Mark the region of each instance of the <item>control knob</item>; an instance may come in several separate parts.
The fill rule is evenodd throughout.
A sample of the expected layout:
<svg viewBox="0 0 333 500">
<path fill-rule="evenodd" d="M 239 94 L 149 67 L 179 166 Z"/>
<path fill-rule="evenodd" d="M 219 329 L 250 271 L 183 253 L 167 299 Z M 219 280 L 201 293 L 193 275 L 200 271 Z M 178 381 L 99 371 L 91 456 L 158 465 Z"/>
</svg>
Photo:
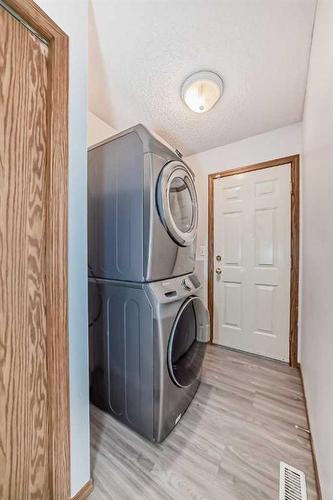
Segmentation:
<svg viewBox="0 0 333 500">
<path fill-rule="evenodd" d="M 189 282 L 189 280 L 185 279 L 183 279 L 181 283 L 181 286 L 187 291 L 191 291 L 192 288 Z"/>
</svg>

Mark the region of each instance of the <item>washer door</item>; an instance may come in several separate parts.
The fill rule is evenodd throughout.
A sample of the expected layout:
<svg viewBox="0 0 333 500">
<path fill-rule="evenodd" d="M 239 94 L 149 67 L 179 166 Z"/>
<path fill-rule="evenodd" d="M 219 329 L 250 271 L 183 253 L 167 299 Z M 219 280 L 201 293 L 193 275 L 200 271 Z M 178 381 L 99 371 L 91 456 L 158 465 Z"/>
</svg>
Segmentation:
<svg viewBox="0 0 333 500">
<path fill-rule="evenodd" d="M 176 385 L 184 388 L 189 386 L 197 379 L 201 369 L 207 344 L 209 340 L 209 314 L 202 302 L 198 297 L 189 297 L 183 304 L 180 309 L 175 320 L 170 336 L 168 348 L 168 367 L 171 378 Z"/>
<path fill-rule="evenodd" d="M 198 208 L 196 191 L 192 174 L 188 168 L 182 163 L 176 161 L 172 161 L 166 164 L 160 174 L 157 186 L 157 196 L 158 212 L 165 227 L 170 235 L 176 243 L 182 246 L 188 246 L 192 244 L 196 237 L 198 218 Z"/>
</svg>

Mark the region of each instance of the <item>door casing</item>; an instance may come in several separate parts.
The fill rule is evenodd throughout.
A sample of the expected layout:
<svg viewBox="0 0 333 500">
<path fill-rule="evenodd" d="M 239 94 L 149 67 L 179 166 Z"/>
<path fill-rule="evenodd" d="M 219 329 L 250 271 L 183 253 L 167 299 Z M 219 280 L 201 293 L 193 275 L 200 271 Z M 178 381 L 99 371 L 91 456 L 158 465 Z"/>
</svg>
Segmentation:
<svg viewBox="0 0 333 500">
<path fill-rule="evenodd" d="M 6 0 L 6 4 L 47 41 L 49 54 L 47 110 L 47 160 L 46 164 L 48 200 L 46 219 L 46 318 L 47 332 L 46 349 L 48 372 L 47 386 L 48 398 L 48 422 L 49 428 L 47 448 L 49 461 L 50 498 L 70 499 L 70 450 L 69 427 L 69 375 L 68 330 L 68 224 L 67 220 L 68 214 L 68 79 L 69 44 L 67 35 L 31 0 Z"/>
<path fill-rule="evenodd" d="M 208 176 L 208 307 L 210 314 L 211 329 L 210 334 L 210 340 L 213 344 L 214 288 L 214 180 L 243 173 L 289 164 L 291 169 L 291 258 L 290 281 L 290 321 L 289 344 L 289 363 L 291 367 L 298 367 L 298 299 L 299 277 L 299 201 L 300 197 L 299 188 L 299 154 L 286 157 L 280 158 L 260 163 L 214 173 Z"/>
</svg>

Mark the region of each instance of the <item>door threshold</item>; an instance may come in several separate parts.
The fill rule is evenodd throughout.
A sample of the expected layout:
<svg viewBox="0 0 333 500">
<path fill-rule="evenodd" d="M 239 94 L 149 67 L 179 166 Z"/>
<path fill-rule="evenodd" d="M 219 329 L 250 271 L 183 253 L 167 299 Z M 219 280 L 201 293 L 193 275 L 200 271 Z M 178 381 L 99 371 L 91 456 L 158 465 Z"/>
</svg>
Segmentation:
<svg viewBox="0 0 333 500">
<path fill-rule="evenodd" d="M 221 349 L 246 355 L 255 357 L 257 358 L 275 362 L 283 365 L 290 366 L 289 362 L 280 360 L 266 356 L 259 354 L 250 352 L 227 346 L 226 346 L 212 342 L 211 341 L 211 345 L 221 348 Z"/>
</svg>

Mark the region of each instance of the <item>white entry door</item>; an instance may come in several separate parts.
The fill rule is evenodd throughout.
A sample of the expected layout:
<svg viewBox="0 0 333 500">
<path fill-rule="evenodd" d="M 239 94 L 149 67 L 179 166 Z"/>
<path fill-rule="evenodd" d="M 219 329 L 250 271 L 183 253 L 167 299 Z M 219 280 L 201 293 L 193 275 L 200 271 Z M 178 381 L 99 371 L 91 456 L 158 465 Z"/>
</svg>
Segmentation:
<svg viewBox="0 0 333 500">
<path fill-rule="evenodd" d="M 221 178 L 214 181 L 214 343 L 284 361 L 289 361 L 290 279 L 291 215 L 291 191 L 290 164 Z"/>
</svg>

